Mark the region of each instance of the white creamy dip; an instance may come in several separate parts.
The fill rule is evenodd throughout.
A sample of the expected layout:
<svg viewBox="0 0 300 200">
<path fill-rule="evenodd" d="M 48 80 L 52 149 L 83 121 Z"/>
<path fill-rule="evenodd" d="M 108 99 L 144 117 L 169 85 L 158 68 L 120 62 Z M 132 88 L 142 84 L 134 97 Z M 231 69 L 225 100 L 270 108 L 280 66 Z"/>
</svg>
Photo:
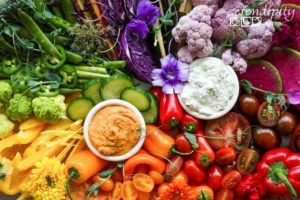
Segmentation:
<svg viewBox="0 0 300 200">
<path fill-rule="evenodd" d="M 182 92 L 180 95 L 181 104 L 184 104 L 186 108 L 189 112 L 196 113 L 202 115 L 209 116 L 222 111 L 226 108 L 234 96 L 237 90 L 238 84 L 237 78 L 232 75 L 235 75 L 233 70 L 221 60 L 217 58 L 213 57 L 208 57 L 206 58 L 198 59 L 192 62 L 190 66 L 190 70 L 189 81 L 184 84 Z"/>
</svg>

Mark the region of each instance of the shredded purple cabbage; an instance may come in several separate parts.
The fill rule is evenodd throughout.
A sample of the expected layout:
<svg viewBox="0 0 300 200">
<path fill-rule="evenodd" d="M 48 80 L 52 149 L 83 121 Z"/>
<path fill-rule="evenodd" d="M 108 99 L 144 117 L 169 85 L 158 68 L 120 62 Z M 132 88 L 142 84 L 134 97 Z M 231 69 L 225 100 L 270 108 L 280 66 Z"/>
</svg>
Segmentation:
<svg viewBox="0 0 300 200">
<path fill-rule="evenodd" d="M 133 73 L 133 75 L 137 78 L 142 81 L 148 82 L 150 83 L 152 79 L 151 78 L 151 74 L 153 69 L 156 68 L 155 63 L 153 59 L 147 43 L 143 38 L 139 37 L 131 32 L 126 27 L 122 30 L 120 40 L 121 45 L 120 52 L 120 57 L 125 60 L 126 60 L 127 63 L 126 68 Z"/>
<path fill-rule="evenodd" d="M 156 68 L 155 63 L 149 48 L 146 37 L 149 31 L 148 29 L 148 25 L 153 25 L 160 14 L 159 8 L 147 0 L 100 0 L 104 13 L 107 23 L 116 30 L 113 32 L 118 33 L 118 29 L 122 30 L 121 31 L 119 42 L 120 45 L 118 49 L 119 53 L 119 57 L 127 61 L 126 69 L 130 71 L 137 78 L 142 81 L 151 83 L 151 73 L 154 68 Z"/>
</svg>

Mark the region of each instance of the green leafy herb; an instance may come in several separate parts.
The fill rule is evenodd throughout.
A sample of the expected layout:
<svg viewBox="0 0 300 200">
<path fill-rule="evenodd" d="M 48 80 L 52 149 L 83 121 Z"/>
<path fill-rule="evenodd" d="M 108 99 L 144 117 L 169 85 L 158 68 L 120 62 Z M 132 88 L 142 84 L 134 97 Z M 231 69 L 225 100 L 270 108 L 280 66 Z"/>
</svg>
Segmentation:
<svg viewBox="0 0 300 200">
<path fill-rule="evenodd" d="M 199 147 L 197 142 L 196 139 L 196 135 L 191 133 L 185 132 L 184 134 L 185 136 L 188 140 L 189 141 L 193 148 L 195 148 L 195 149 Z"/>
</svg>

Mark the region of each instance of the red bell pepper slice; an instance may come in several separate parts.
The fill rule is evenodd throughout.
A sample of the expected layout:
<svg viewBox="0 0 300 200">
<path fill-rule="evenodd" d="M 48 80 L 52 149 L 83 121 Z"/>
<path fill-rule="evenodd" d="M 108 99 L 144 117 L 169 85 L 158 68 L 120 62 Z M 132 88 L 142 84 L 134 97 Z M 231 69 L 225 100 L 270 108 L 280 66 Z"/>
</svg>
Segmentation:
<svg viewBox="0 0 300 200">
<path fill-rule="evenodd" d="M 295 189 L 300 190 L 300 179 L 299 181 L 300 174 L 299 163 L 300 157 L 300 153 L 294 153 L 289 149 L 285 147 L 279 147 L 274 149 L 273 149 L 266 152 L 257 166 L 257 172 L 264 178 L 264 182 L 266 189 L 270 192 L 283 195 L 289 193 L 290 193 L 292 197 L 298 197 Z"/>
</svg>

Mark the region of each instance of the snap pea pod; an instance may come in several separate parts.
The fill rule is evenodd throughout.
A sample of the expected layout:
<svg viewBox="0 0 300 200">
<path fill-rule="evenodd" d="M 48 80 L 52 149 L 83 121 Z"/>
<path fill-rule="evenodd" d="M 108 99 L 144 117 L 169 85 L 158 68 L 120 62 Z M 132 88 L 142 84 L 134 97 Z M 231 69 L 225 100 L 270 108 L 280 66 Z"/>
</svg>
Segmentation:
<svg viewBox="0 0 300 200">
<path fill-rule="evenodd" d="M 75 24 L 77 21 L 77 19 L 75 15 L 76 11 L 74 6 L 72 0 L 60 0 L 60 5 L 62 9 L 62 11 L 64 15 L 66 20 L 72 24 Z"/>
<path fill-rule="evenodd" d="M 60 52 L 56 49 L 54 45 L 49 39 L 43 32 L 40 28 L 38 24 L 34 21 L 32 17 L 25 12 L 20 9 L 18 9 L 18 15 L 21 22 L 31 35 L 41 47 L 44 51 L 51 55 L 56 57 L 60 59 L 62 56 Z"/>
</svg>

